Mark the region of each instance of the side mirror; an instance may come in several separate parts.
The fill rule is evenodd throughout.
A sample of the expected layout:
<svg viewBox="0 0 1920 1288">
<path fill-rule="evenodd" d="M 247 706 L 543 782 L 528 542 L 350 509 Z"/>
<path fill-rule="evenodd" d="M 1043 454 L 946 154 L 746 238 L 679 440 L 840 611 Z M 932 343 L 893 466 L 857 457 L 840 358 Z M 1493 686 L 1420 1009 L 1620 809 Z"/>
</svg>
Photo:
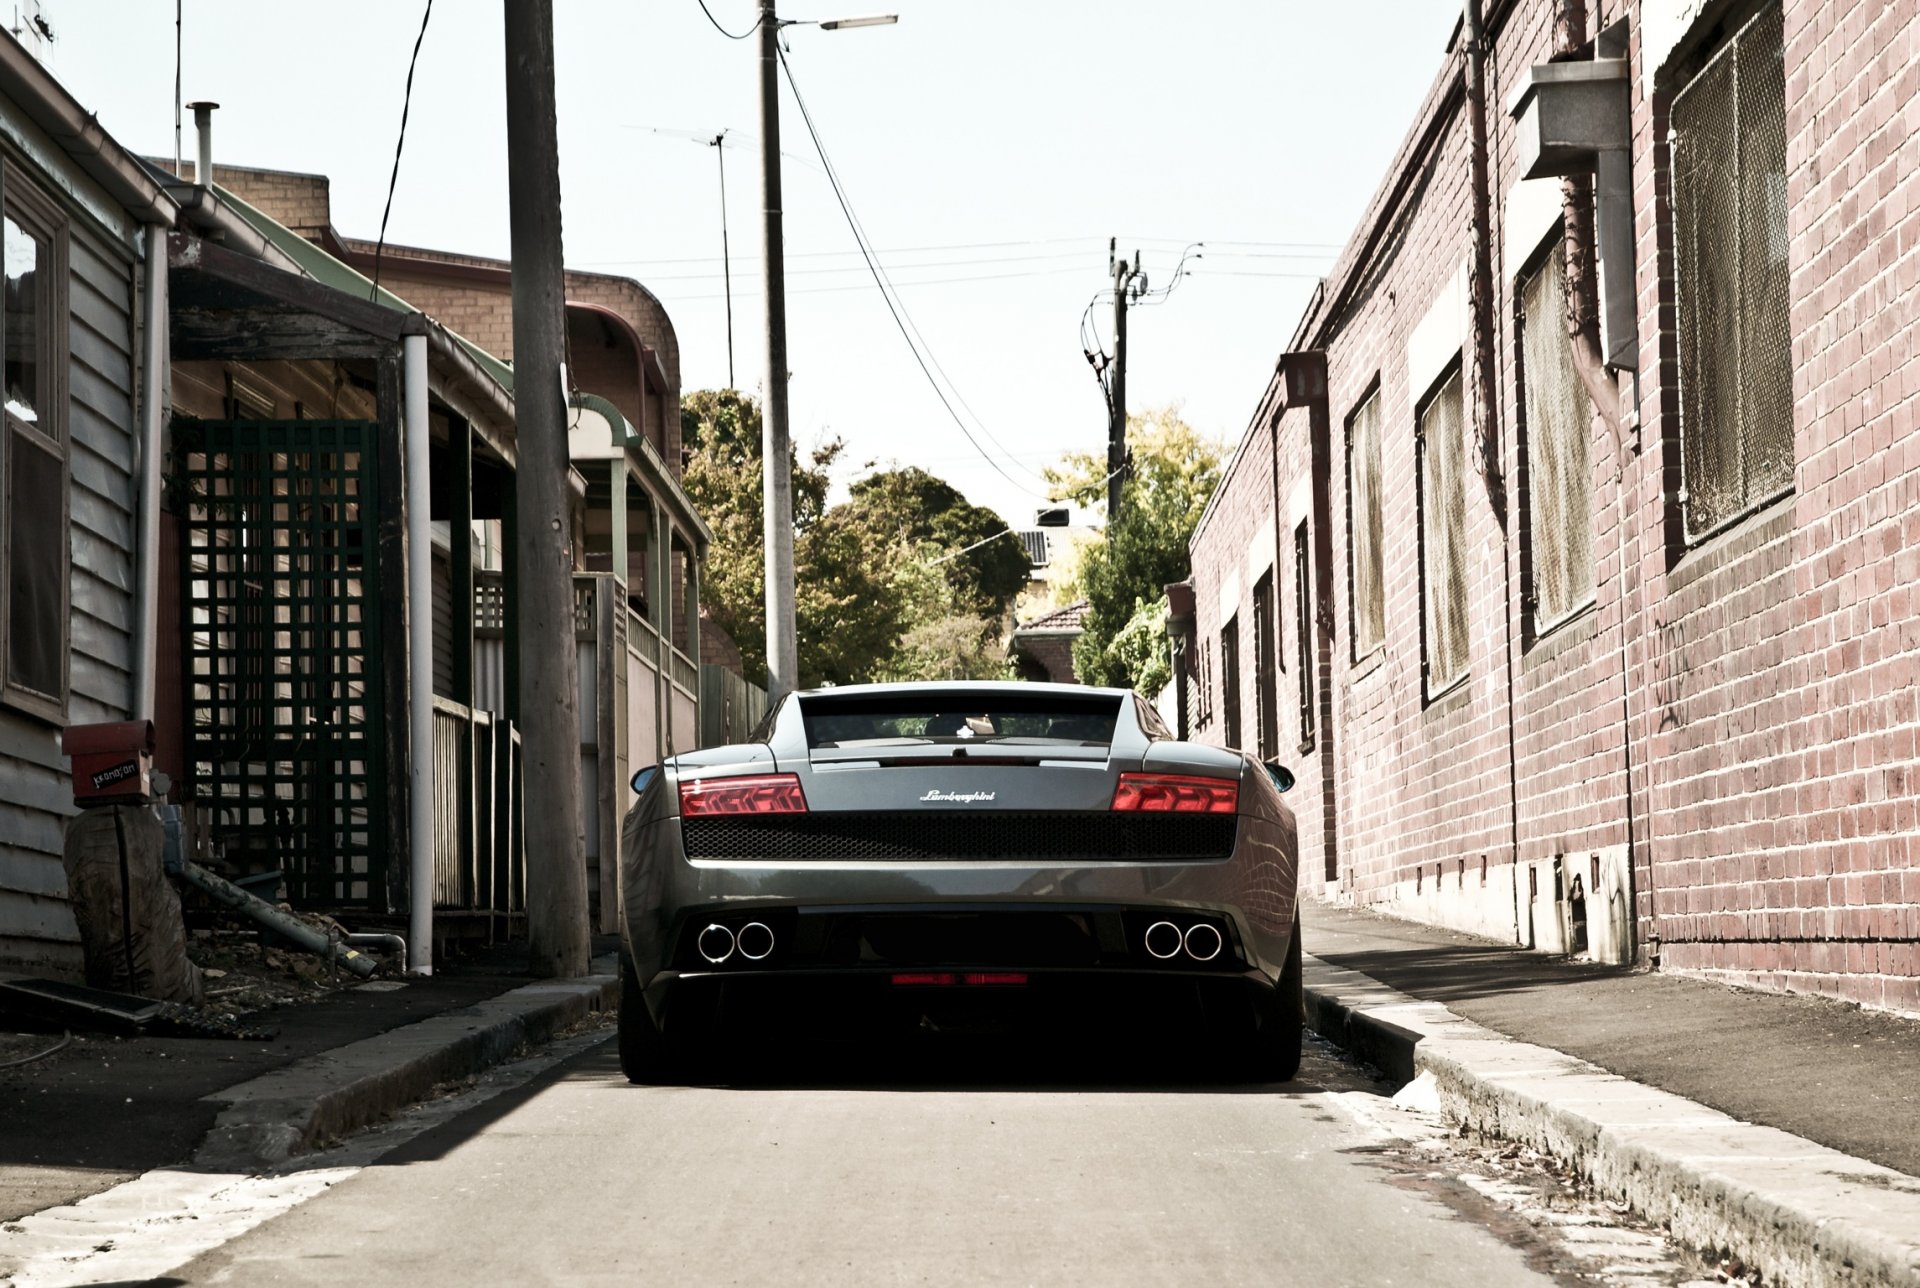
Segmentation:
<svg viewBox="0 0 1920 1288">
<path fill-rule="evenodd" d="M 632 791 L 637 795 L 643 794 L 653 777 L 659 773 L 659 766 L 649 766 L 637 770 L 632 776 L 630 783 Z"/>
<path fill-rule="evenodd" d="M 1296 779 L 1292 772 L 1284 766 L 1275 764 L 1268 764 L 1266 769 L 1276 789 L 1283 793 L 1287 792 L 1295 785 Z"/>
</svg>

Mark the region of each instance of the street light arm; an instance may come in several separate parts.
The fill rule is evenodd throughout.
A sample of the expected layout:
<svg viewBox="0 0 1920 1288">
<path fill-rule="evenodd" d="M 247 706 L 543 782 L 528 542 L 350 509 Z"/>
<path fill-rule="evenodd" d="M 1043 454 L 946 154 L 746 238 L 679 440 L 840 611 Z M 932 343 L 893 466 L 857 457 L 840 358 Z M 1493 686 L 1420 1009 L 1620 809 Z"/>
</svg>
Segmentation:
<svg viewBox="0 0 1920 1288">
<path fill-rule="evenodd" d="M 814 24 L 823 30 L 835 30 L 848 29 L 897 24 L 898 14 L 872 16 L 818 21 Z"/>
</svg>

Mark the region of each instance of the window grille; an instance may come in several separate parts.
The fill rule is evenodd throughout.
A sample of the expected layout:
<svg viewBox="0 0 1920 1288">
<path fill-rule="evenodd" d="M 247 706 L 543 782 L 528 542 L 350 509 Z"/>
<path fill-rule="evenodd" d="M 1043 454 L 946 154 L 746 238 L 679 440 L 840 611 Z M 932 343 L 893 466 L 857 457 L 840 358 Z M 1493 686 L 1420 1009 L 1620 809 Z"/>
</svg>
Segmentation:
<svg viewBox="0 0 1920 1288">
<path fill-rule="evenodd" d="M 1465 455 L 1461 372 L 1456 369 L 1420 414 L 1419 433 L 1422 538 L 1426 692 L 1431 695 L 1449 686 L 1467 671 L 1468 641 L 1465 530 Z"/>
<path fill-rule="evenodd" d="M 1314 654 L 1312 582 L 1310 560 L 1309 527 L 1304 521 L 1296 530 L 1294 536 L 1296 631 L 1298 662 L 1299 740 L 1302 749 L 1312 746 L 1315 731 L 1313 662 Z"/>
<path fill-rule="evenodd" d="M 1255 683 L 1258 718 L 1258 754 L 1265 759 L 1278 751 L 1279 736 L 1278 725 L 1279 652 L 1272 569 L 1257 582 L 1254 594 L 1256 662 Z"/>
<path fill-rule="evenodd" d="M 1221 632 L 1220 662 L 1222 683 L 1222 697 L 1225 746 L 1238 749 L 1241 745 L 1240 685 L 1237 617 L 1228 620 Z"/>
<path fill-rule="evenodd" d="M 1684 527 L 1689 541 L 1707 535 L 1791 487 L 1794 462 L 1788 288 L 1782 19 L 1778 6 L 1770 6 L 1716 53 L 1675 97 L 1671 113 L 1671 153 L 1678 310 Z"/>
<path fill-rule="evenodd" d="M 1351 602 L 1352 655 L 1355 661 L 1373 651 L 1384 641 L 1383 512 L 1381 465 L 1380 398 L 1377 389 L 1351 417 L 1348 426 L 1348 507 Z"/>
<path fill-rule="evenodd" d="M 1566 324 L 1565 262 L 1560 254 L 1554 254 L 1521 285 L 1521 346 L 1525 433 L 1531 610 L 1536 630 L 1546 629 L 1591 601 L 1594 591 L 1590 449 L 1591 405 L 1575 369 Z"/>
</svg>

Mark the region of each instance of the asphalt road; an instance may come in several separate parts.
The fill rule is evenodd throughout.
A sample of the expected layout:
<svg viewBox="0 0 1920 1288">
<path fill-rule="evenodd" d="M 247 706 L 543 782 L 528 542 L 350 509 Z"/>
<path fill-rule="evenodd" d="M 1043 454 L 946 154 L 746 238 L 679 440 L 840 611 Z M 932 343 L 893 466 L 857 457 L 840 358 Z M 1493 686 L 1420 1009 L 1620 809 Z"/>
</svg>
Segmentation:
<svg viewBox="0 0 1920 1288">
<path fill-rule="evenodd" d="M 1041 1061 L 1023 1086 L 1005 1086 L 1007 1051 L 971 1065 L 921 1053 L 863 1080 L 838 1066 L 756 1085 L 682 1088 L 631 1087 L 618 1076 L 611 1043 L 597 1042 L 512 1089 L 449 1117 L 357 1168 L 338 1168 L 286 1213 L 252 1227 L 154 1281 L 161 1284 L 405 1285 L 540 1284 L 1122 1284 L 1499 1285 L 1555 1282 L 1554 1249 L 1495 1207 L 1450 1196 L 1429 1164 L 1396 1162 L 1386 1089 L 1324 1047 L 1311 1049 L 1298 1081 L 1246 1088 L 1171 1082 L 1103 1085 L 1075 1052 Z"/>
<path fill-rule="evenodd" d="M 10 1288 L 194 1284 L 390 1285 L 557 1284 L 1106 1284 L 1499 1285 L 1561 1282 L 1640 1288 L 1700 1282 L 1701 1265 L 1581 1192 L 1546 1159 L 1457 1137 L 1424 1082 L 1398 1092 L 1314 1040 L 1296 1081 L 1259 1087 L 1196 1083 L 1178 1060 L 1153 1069 L 1141 1048 L 1098 1050 L 1055 1038 L 1052 1051 L 939 1036 L 790 1067 L 734 1086 L 636 1088 L 618 1076 L 608 1030 L 591 1027 L 337 1145 L 264 1175 L 155 1169 L 82 1202 L 0 1225 L 0 1283 Z M 1120 1066 L 1137 1070 L 1129 1084 L 1110 1079 Z"/>
</svg>

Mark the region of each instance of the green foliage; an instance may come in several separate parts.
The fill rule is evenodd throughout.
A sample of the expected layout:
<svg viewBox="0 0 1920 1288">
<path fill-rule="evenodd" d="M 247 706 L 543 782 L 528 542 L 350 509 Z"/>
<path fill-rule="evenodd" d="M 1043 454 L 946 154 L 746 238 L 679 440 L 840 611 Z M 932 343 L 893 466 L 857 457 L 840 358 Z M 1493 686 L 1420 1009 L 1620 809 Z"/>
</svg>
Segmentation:
<svg viewBox="0 0 1920 1288">
<path fill-rule="evenodd" d="M 1074 644 L 1075 673 L 1084 684 L 1134 686 L 1148 693 L 1145 656 L 1131 663 L 1114 646 L 1144 606 L 1161 601 L 1165 586 L 1189 575 L 1188 542 L 1221 476 L 1224 446 L 1187 426 L 1171 408 L 1129 418 L 1128 444 L 1132 469 L 1123 486 L 1120 517 L 1108 524 L 1105 541 L 1086 549 L 1078 578 L 1089 605 L 1082 635 Z M 1105 457 L 1074 453 L 1046 473 L 1056 496 L 1092 506 L 1105 501 Z"/>
<path fill-rule="evenodd" d="M 794 459 L 795 609 L 800 686 L 916 678 L 999 678 L 1006 673 L 999 647 L 1000 626 L 1030 572 L 1024 547 L 1012 536 L 989 540 L 1007 527 L 996 513 L 972 505 L 946 482 L 915 468 L 879 472 L 852 485 L 848 502 L 828 508 L 829 471 L 843 448 L 836 439 L 815 450 L 806 464 Z M 750 680 L 765 674 L 762 430 L 759 404 L 735 391 L 698 391 L 682 398 L 682 433 L 691 457 L 682 484 L 716 537 L 704 565 L 703 598 L 709 614 L 739 645 Z M 975 542 L 985 542 L 962 556 L 946 557 Z"/>
<path fill-rule="evenodd" d="M 879 472 L 851 486 L 848 506 L 862 513 L 875 538 L 917 548 L 928 542 L 940 548 L 933 556 L 973 547 L 942 565 L 958 605 L 980 619 L 1002 620 L 1030 576 L 1031 565 L 1023 544 L 1012 535 L 992 539 L 1008 527 L 996 512 L 973 505 L 947 483 L 916 467 Z"/>
<path fill-rule="evenodd" d="M 934 542 L 923 542 L 911 551 L 912 557 L 897 561 L 891 591 L 902 612 L 904 631 L 872 678 L 885 681 L 1006 678 L 1009 668 L 999 644 L 999 618 L 984 619 L 958 602 L 960 596 L 945 570 L 958 560 L 937 564 L 949 552 Z"/>
<path fill-rule="evenodd" d="M 740 649 L 749 679 L 766 671 L 762 422 L 757 401 L 734 390 L 705 390 L 682 397 L 682 440 L 690 455 L 681 484 L 715 536 L 704 569 L 701 598 L 711 618 L 731 635 Z M 819 589 L 809 588 L 810 577 L 802 574 L 796 601 L 802 681 L 812 662 L 818 675 L 829 663 L 809 656 L 808 615 L 822 616 L 835 599 L 877 602 L 885 582 L 859 586 L 861 563 L 835 559 L 847 546 L 842 534 L 823 534 L 817 541 L 810 536 L 825 516 L 830 467 L 843 449 L 838 439 L 818 447 L 803 465 L 795 452 L 793 467 L 796 569 L 806 569 L 815 546 L 830 566 Z"/>
<path fill-rule="evenodd" d="M 1171 681 L 1172 673 L 1167 626 L 1170 608 L 1164 595 L 1154 602 L 1136 601 L 1133 613 L 1105 650 L 1107 662 L 1113 671 L 1126 677 L 1120 682 L 1150 697 L 1159 693 Z"/>
</svg>

